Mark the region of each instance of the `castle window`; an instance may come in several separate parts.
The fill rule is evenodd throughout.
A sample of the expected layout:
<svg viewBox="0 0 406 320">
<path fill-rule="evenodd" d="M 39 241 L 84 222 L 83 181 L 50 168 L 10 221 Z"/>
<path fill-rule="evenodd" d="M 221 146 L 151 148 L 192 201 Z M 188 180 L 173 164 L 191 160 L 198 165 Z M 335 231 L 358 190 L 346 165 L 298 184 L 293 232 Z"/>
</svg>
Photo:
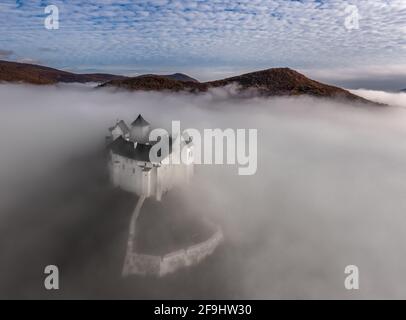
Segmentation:
<svg viewBox="0 0 406 320">
<path fill-rule="evenodd" d="M 133 174 L 135 174 L 135 168 L 133 168 Z"/>
</svg>

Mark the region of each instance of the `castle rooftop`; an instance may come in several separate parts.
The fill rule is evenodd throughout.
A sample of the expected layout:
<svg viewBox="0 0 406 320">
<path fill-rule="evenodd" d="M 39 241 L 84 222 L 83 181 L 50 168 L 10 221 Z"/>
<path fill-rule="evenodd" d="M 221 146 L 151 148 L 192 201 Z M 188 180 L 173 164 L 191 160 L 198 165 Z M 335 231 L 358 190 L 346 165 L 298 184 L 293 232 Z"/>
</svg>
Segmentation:
<svg viewBox="0 0 406 320">
<path fill-rule="evenodd" d="M 141 127 L 148 126 L 151 124 L 145 120 L 141 115 L 140 113 L 137 118 L 133 121 L 131 125 L 134 126 L 139 126 Z"/>
<path fill-rule="evenodd" d="M 139 161 L 150 162 L 149 154 L 152 147 L 156 142 L 148 144 L 137 143 L 134 148 L 134 142 L 128 141 L 121 136 L 108 145 L 108 148 L 114 153 L 127 158 Z M 172 140 L 169 136 L 169 154 L 172 150 Z"/>
</svg>

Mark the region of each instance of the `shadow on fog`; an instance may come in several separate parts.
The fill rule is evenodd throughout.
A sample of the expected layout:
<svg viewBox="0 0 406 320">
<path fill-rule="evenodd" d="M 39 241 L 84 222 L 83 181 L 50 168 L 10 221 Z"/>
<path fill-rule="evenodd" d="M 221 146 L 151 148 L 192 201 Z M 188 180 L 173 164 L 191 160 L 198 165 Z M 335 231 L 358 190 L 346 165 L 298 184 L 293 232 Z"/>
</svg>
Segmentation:
<svg viewBox="0 0 406 320">
<path fill-rule="evenodd" d="M 1 266 L 0 290 L 1 298 L 135 298 L 141 299 L 171 297 L 176 298 L 233 297 L 235 291 L 227 287 L 219 275 L 207 270 L 214 268 L 224 274 L 231 266 L 226 262 L 218 263 L 228 255 L 222 247 L 218 253 L 196 268 L 185 270 L 161 279 L 133 276 L 124 279 L 120 277 L 123 264 L 128 234 L 128 227 L 131 215 L 137 199 L 134 195 L 113 188 L 109 185 L 103 152 L 95 152 L 75 157 L 60 166 L 58 178 L 47 177 L 35 190 L 27 191 L 23 201 L 8 209 L 6 222 L 1 229 L 1 249 L 4 259 Z M 49 264 L 56 264 L 60 271 L 60 291 L 48 291 L 44 289 L 44 267 Z M 172 213 L 167 210 L 165 214 L 181 220 L 186 217 L 172 209 Z M 162 214 L 144 210 L 142 214 L 147 215 Z M 171 195 L 169 201 L 179 201 L 175 195 Z"/>
</svg>

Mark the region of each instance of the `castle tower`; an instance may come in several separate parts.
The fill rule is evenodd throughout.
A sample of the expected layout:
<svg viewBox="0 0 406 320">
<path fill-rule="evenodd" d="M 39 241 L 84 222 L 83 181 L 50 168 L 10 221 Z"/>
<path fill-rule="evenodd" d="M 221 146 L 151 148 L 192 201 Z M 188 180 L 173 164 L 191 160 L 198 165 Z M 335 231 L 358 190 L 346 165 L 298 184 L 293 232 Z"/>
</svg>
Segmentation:
<svg viewBox="0 0 406 320">
<path fill-rule="evenodd" d="M 145 144 L 149 142 L 150 124 L 139 114 L 137 118 L 132 122 L 131 127 L 130 139 L 134 142 L 138 143 Z"/>
</svg>

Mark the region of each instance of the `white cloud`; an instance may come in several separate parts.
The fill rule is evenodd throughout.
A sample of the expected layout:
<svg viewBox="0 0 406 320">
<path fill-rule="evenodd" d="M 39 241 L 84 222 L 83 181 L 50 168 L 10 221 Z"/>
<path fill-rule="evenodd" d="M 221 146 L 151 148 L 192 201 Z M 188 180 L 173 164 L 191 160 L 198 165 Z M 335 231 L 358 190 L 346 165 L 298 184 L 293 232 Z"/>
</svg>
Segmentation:
<svg viewBox="0 0 406 320">
<path fill-rule="evenodd" d="M 406 64 L 406 57 L 401 49 L 404 45 L 403 29 L 405 25 L 404 1 L 371 0 L 350 1 L 357 6 L 362 17 L 359 29 L 348 32 L 344 26 L 346 1 L 334 0 L 321 3 L 312 0 L 296 1 L 241 1 L 221 0 L 212 2 L 159 0 L 146 2 L 130 1 L 58 2 L 54 3 L 60 7 L 60 30 L 53 32 L 44 29 L 40 1 L 27 2 L 18 9 L 13 1 L 7 0 L 0 12 L 0 31 L 2 35 L 1 46 L 12 43 L 12 49 L 22 56 L 32 56 L 34 47 L 59 47 L 58 53 L 35 53 L 32 58 L 47 61 L 56 66 L 78 66 L 93 63 L 146 65 L 181 66 L 186 64 L 204 66 L 268 67 L 272 66 L 317 67 L 356 65 L 367 65 Z"/>
<path fill-rule="evenodd" d="M 399 93 L 390 93 L 383 91 L 368 90 L 362 89 L 358 89 L 360 90 L 351 90 L 354 94 L 358 95 L 370 100 L 382 103 L 388 104 L 399 107 L 406 108 L 406 91 L 404 94 L 403 92 Z"/>
</svg>

